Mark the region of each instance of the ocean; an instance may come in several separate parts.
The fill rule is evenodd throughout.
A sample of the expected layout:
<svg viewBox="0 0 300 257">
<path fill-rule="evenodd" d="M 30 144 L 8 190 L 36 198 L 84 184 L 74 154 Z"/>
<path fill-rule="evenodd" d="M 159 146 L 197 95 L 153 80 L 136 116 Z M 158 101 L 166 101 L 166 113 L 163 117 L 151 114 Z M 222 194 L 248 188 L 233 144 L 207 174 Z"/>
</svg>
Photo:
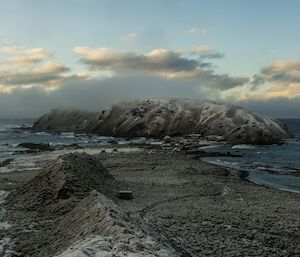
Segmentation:
<svg viewBox="0 0 300 257">
<path fill-rule="evenodd" d="M 282 190 L 300 193 L 300 140 L 290 140 L 282 145 L 260 146 L 238 145 L 234 146 L 224 145 L 209 147 L 203 147 L 206 151 L 215 152 L 228 152 L 235 153 L 243 157 L 207 157 L 202 160 L 222 166 L 245 171 L 250 174 L 245 178 L 252 182 Z M 5 160 L 14 158 L 14 156 L 25 154 L 20 151 L 25 150 L 17 145 L 24 142 L 41 143 L 49 143 L 56 146 L 63 145 L 77 144 L 86 147 L 94 147 L 108 145 L 114 140 L 121 144 L 126 144 L 130 142 L 142 142 L 147 140 L 144 138 L 138 138 L 130 140 L 122 138 L 105 137 L 96 135 L 92 135 L 68 133 L 60 133 L 54 134 L 42 132 L 33 133 L 27 130 L 23 130 L 20 128 L 31 126 L 34 121 L 22 119 L 24 120 L 0 120 L 0 163 Z M 300 119 L 282 119 L 294 134 L 300 137 Z"/>
<path fill-rule="evenodd" d="M 263 185 L 281 190 L 300 193 L 300 123 L 300 119 L 279 119 L 286 124 L 287 124 L 290 130 L 299 140 L 288 140 L 282 145 L 258 146 L 243 145 L 229 146 L 217 146 L 206 149 L 206 151 L 215 152 L 230 152 L 238 155 L 242 155 L 242 157 L 214 157 L 204 158 L 205 161 L 215 164 L 231 168 L 245 171 L 249 174 L 246 179 L 257 184 Z"/>
</svg>

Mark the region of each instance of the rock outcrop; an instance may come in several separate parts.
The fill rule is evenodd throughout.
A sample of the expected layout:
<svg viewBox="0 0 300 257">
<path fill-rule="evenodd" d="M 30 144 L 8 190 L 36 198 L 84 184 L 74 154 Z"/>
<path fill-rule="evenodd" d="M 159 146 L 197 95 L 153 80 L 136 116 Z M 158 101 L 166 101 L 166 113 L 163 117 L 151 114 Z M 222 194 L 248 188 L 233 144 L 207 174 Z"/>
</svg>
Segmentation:
<svg viewBox="0 0 300 257">
<path fill-rule="evenodd" d="M 52 110 L 48 113 L 39 118 L 34 124 L 33 129 L 36 131 L 64 132 L 77 132 L 84 131 L 87 125 L 91 119 L 93 119 L 96 113 L 78 110 L 76 109 L 61 109 L 57 108 Z"/>
<path fill-rule="evenodd" d="M 118 103 L 95 115 L 91 115 L 83 123 L 82 119 L 75 124 L 82 131 L 104 135 L 117 136 L 143 136 L 150 137 L 181 136 L 189 134 L 201 134 L 204 138 L 215 137 L 222 137 L 226 142 L 237 144 L 271 144 L 280 142 L 283 139 L 291 137 L 288 131 L 280 122 L 273 119 L 252 112 L 243 108 L 235 106 L 211 102 L 187 99 L 169 99 L 157 98 L 159 99 L 140 100 Z M 55 113 L 59 113 L 59 119 L 62 123 L 65 116 L 68 122 L 63 124 L 70 124 L 69 121 L 76 118 L 69 119 L 71 114 L 67 112 L 63 115 L 63 111 L 53 112 L 47 114 L 41 118 L 34 124 L 33 129 L 52 128 L 57 131 L 55 124 L 51 120 L 57 120 Z M 75 131 L 73 125 L 66 129 Z M 48 121 L 49 116 L 53 118 Z M 60 128 L 63 126 L 56 126 Z"/>
<path fill-rule="evenodd" d="M 222 136 L 227 141 L 233 143 L 264 144 L 276 143 L 282 139 L 289 137 L 287 130 L 277 121 L 236 106 L 227 105 L 210 102 L 203 102 L 195 100 L 177 99 L 154 99 L 145 101 L 141 100 L 137 101 L 119 103 L 105 110 L 95 119 L 91 120 L 88 127 L 90 132 L 112 135 L 135 136 L 149 136 L 160 137 L 170 135 L 200 134 L 205 137 L 214 136 Z"/>
<path fill-rule="evenodd" d="M 31 150 L 42 151 L 48 151 L 53 150 L 50 145 L 49 143 L 21 143 L 17 146 L 19 147 L 26 148 Z"/>
</svg>

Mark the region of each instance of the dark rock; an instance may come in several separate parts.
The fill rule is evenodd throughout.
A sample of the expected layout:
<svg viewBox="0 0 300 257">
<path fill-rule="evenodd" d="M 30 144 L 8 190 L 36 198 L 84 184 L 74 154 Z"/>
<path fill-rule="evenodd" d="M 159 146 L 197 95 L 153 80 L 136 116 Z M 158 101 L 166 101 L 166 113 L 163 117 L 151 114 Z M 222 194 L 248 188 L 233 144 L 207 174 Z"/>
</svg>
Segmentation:
<svg viewBox="0 0 300 257">
<path fill-rule="evenodd" d="M 243 157 L 243 155 L 238 154 L 234 154 L 230 152 L 225 152 L 227 153 L 221 152 L 207 152 L 203 150 L 191 149 L 193 150 L 187 150 L 186 149 L 185 154 L 190 155 L 197 155 L 197 158 L 206 157 Z"/>
<path fill-rule="evenodd" d="M 131 200 L 133 198 L 132 193 L 132 191 L 119 191 L 118 196 L 118 198 L 126 200 Z"/>
<path fill-rule="evenodd" d="M 62 145 L 62 148 L 69 148 L 80 149 L 84 149 L 84 147 L 79 145 L 80 144 L 74 143 L 72 144 Z"/>
<path fill-rule="evenodd" d="M 4 167 L 10 164 L 13 160 L 12 158 L 8 159 L 7 159 L 1 162 L 0 163 L 0 167 Z"/>
<path fill-rule="evenodd" d="M 48 151 L 53 150 L 48 143 L 22 143 L 17 146 L 20 147 L 26 148 L 32 150 L 44 151 Z"/>
<path fill-rule="evenodd" d="M 164 140 L 164 143 L 171 143 L 172 139 L 170 136 L 165 136 L 163 140 Z"/>
<path fill-rule="evenodd" d="M 114 140 L 111 140 L 107 142 L 110 144 L 118 144 L 118 141 Z"/>
</svg>

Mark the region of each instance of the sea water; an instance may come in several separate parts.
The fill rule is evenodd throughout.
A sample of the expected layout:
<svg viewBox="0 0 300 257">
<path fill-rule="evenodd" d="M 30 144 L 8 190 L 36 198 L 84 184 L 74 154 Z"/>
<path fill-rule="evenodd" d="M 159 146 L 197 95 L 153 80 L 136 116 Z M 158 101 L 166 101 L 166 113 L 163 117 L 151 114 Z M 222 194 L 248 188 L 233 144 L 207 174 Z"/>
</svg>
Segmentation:
<svg viewBox="0 0 300 257">
<path fill-rule="evenodd" d="M 141 143 L 145 141 L 145 138 L 138 138 L 130 139 L 109 137 L 89 134 L 76 134 L 71 132 L 61 133 L 33 132 L 25 128 L 31 127 L 33 120 L 26 119 L 22 120 L 0 120 L 0 162 L 6 159 L 11 157 L 22 153 L 23 148 L 18 146 L 19 144 L 24 143 L 39 143 L 50 144 L 50 146 L 55 146 L 57 147 L 77 144 L 76 145 L 84 147 L 95 147 L 99 146 L 110 145 L 117 141 L 119 145 L 120 144 L 137 143 Z"/>
<path fill-rule="evenodd" d="M 282 122 L 286 123 L 291 131 L 298 139 L 285 141 L 285 143 L 281 145 L 257 146 L 248 145 L 222 146 L 216 146 L 205 150 L 212 152 L 229 152 L 237 155 L 241 155 L 241 157 L 212 157 L 204 158 L 205 161 L 215 164 L 227 167 L 245 171 L 248 173 L 247 179 L 255 183 L 276 188 L 282 190 L 300 193 L 300 119 L 282 119 Z"/>
</svg>

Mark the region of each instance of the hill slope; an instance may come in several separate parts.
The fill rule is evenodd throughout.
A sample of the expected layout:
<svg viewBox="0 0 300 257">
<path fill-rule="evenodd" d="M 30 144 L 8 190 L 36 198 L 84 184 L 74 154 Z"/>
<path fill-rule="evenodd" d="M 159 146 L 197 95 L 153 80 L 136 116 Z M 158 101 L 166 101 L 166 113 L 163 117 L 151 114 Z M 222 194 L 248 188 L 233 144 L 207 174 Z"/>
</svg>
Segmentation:
<svg viewBox="0 0 300 257">
<path fill-rule="evenodd" d="M 97 113 L 83 111 L 75 109 L 61 109 L 57 108 L 52 110 L 48 113 L 39 118 L 34 124 L 33 129 L 36 130 L 41 131 L 64 132 L 70 132 L 85 131 L 87 124 Z"/>
<path fill-rule="evenodd" d="M 157 137 L 192 134 L 200 134 L 205 137 L 210 136 L 222 136 L 229 143 L 266 144 L 278 143 L 282 139 L 290 137 L 290 135 L 286 128 L 279 122 L 275 120 L 252 112 L 243 108 L 235 106 L 203 101 L 187 99 L 169 99 L 157 98 L 159 99 L 139 100 L 118 103 L 95 115 L 89 114 L 87 119 L 83 122 L 75 119 L 81 131 L 105 135 L 120 136 L 148 136 Z M 48 121 L 48 117 L 55 117 L 55 113 L 51 112 L 38 120 L 34 125 L 33 129 L 39 129 L 55 125 L 52 121 Z M 67 112 L 59 116 L 62 123 L 65 116 L 69 122 L 71 113 Z M 65 130 L 71 130 L 76 131 L 73 124 Z M 58 111 L 59 115 L 64 111 Z M 58 119 L 52 118 L 53 121 Z M 63 124 L 69 124 L 68 122 Z"/>
</svg>

